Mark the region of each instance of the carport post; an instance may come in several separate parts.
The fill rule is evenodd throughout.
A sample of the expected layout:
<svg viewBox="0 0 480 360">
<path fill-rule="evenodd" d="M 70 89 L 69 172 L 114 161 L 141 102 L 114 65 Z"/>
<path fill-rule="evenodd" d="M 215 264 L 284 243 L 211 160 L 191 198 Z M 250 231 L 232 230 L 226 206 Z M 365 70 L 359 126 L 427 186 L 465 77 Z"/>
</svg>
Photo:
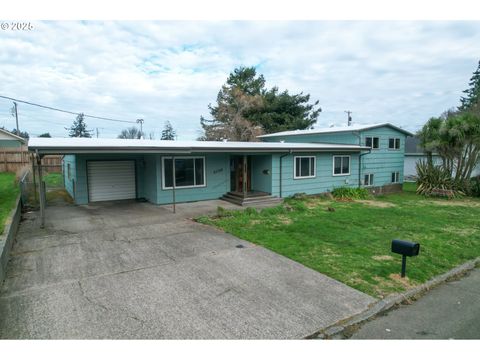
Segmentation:
<svg viewBox="0 0 480 360">
<path fill-rule="evenodd" d="M 38 182 L 39 184 L 39 195 L 40 207 L 41 223 L 40 227 L 44 229 L 45 221 L 45 199 L 46 201 L 45 192 L 45 188 L 43 182 L 42 173 L 41 158 L 42 158 L 39 154 L 37 149 L 36 155 L 37 161 L 38 176 L 39 180 Z"/>
<path fill-rule="evenodd" d="M 175 177 L 176 179 L 175 172 L 176 172 L 175 165 L 175 158 L 173 155 L 172 160 L 172 178 L 173 176 L 172 183 L 172 187 L 173 205 L 173 213 L 176 213 L 176 203 L 175 184 Z"/>
</svg>

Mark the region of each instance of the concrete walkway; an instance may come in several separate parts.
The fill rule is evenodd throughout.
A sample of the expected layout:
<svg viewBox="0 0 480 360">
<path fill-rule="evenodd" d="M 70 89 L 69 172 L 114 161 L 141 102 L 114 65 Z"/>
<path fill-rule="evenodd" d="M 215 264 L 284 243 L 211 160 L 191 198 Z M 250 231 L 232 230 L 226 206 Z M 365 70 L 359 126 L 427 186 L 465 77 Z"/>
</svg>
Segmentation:
<svg viewBox="0 0 480 360">
<path fill-rule="evenodd" d="M 363 311 L 373 302 L 372 298 L 277 254 L 212 228 L 190 221 L 188 217 L 215 211 L 217 206 L 236 207 L 221 201 L 179 205 L 177 214 L 172 214 L 168 207 L 160 207 L 145 203 L 120 202 L 89 206 L 53 206 L 47 208 L 46 229 L 39 229 L 37 213 L 25 214 L 12 252 L 6 279 L 0 292 L 0 338 L 56 339 L 139 338 L 150 339 L 274 339 L 301 338 L 337 321 Z"/>
<path fill-rule="evenodd" d="M 352 339 L 480 339 L 480 269 L 475 269 L 465 277 L 459 280 L 446 283 L 432 290 L 417 301 L 410 305 L 405 305 L 365 324 L 359 331 L 355 333 Z"/>
</svg>

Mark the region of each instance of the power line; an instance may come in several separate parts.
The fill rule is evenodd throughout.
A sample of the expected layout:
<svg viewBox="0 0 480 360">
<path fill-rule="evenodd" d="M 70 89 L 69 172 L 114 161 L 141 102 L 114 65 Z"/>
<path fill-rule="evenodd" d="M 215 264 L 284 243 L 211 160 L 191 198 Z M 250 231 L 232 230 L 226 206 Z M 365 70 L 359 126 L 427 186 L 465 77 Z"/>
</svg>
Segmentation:
<svg viewBox="0 0 480 360">
<path fill-rule="evenodd" d="M 70 114 L 74 115 L 78 115 L 83 114 L 79 113 L 61 109 L 48 106 L 30 102 L 13 98 L 1 95 L 0 94 L 0 98 L 2 98 L 17 102 L 39 107 L 51 110 Z M 85 117 L 97 119 L 101 120 L 118 122 L 127 123 L 136 123 L 136 121 L 132 121 L 115 119 L 111 118 L 101 117 L 90 115 L 83 113 L 84 116 Z"/>
</svg>

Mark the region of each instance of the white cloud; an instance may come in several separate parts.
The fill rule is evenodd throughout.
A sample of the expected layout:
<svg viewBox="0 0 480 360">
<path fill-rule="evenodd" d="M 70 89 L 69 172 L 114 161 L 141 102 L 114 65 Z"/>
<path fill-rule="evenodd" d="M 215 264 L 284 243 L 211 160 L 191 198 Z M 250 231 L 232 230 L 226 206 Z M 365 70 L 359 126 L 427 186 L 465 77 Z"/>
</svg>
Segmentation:
<svg viewBox="0 0 480 360">
<path fill-rule="evenodd" d="M 319 99 L 324 110 L 320 118 L 321 124 L 345 122 L 344 110 L 353 110 L 354 119 L 360 122 L 387 121 L 415 130 L 430 117 L 458 104 L 459 98 L 479 60 L 480 48 L 480 22 L 350 22 L 344 21 L 282 22 L 39 22 L 31 32 L 0 32 L 0 74 L 1 94 L 71 110 L 109 117 L 132 120 L 144 118 L 147 132 L 155 130 L 157 138 L 165 121 L 170 120 L 183 140 L 198 137 L 200 115 L 208 115 L 208 104 L 215 101 L 217 92 L 231 71 L 238 65 L 256 65 L 259 72 L 265 75 L 268 85 L 291 91 L 310 93 L 313 100 Z M 46 111 L 19 104 L 21 128 L 35 134 L 47 131 L 59 136 L 66 136 L 64 128 L 70 125 L 74 116 Z M 99 127 L 101 136 L 115 137 L 124 124 L 88 119 L 89 127 Z M 14 127 L 14 119 L 9 115 L 10 102 L 0 99 L 0 126 Z"/>
</svg>

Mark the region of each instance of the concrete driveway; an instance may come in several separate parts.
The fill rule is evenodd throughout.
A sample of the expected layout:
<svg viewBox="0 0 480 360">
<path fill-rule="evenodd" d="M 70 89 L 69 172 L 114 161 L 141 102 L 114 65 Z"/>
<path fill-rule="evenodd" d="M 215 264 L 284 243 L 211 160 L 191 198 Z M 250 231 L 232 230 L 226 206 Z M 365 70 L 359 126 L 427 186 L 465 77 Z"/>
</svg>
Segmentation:
<svg viewBox="0 0 480 360">
<path fill-rule="evenodd" d="M 37 213 L 25 213 L 9 262 L 6 279 L 0 292 L 0 338 L 58 339 L 111 338 L 198 339 L 270 339 L 301 338 L 337 321 L 363 311 L 373 302 L 372 298 L 286 258 L 220 231 L 191 221 L 188 217 L 215 210 L 217 205 L 234 207 L 219 201 L 180 205 L 176 216 L 167 208 L 144 203 L 108 203 L 92 206 L 53 206 L 47 208 L 46 229 L 39 229 Z"/>
</svg>

